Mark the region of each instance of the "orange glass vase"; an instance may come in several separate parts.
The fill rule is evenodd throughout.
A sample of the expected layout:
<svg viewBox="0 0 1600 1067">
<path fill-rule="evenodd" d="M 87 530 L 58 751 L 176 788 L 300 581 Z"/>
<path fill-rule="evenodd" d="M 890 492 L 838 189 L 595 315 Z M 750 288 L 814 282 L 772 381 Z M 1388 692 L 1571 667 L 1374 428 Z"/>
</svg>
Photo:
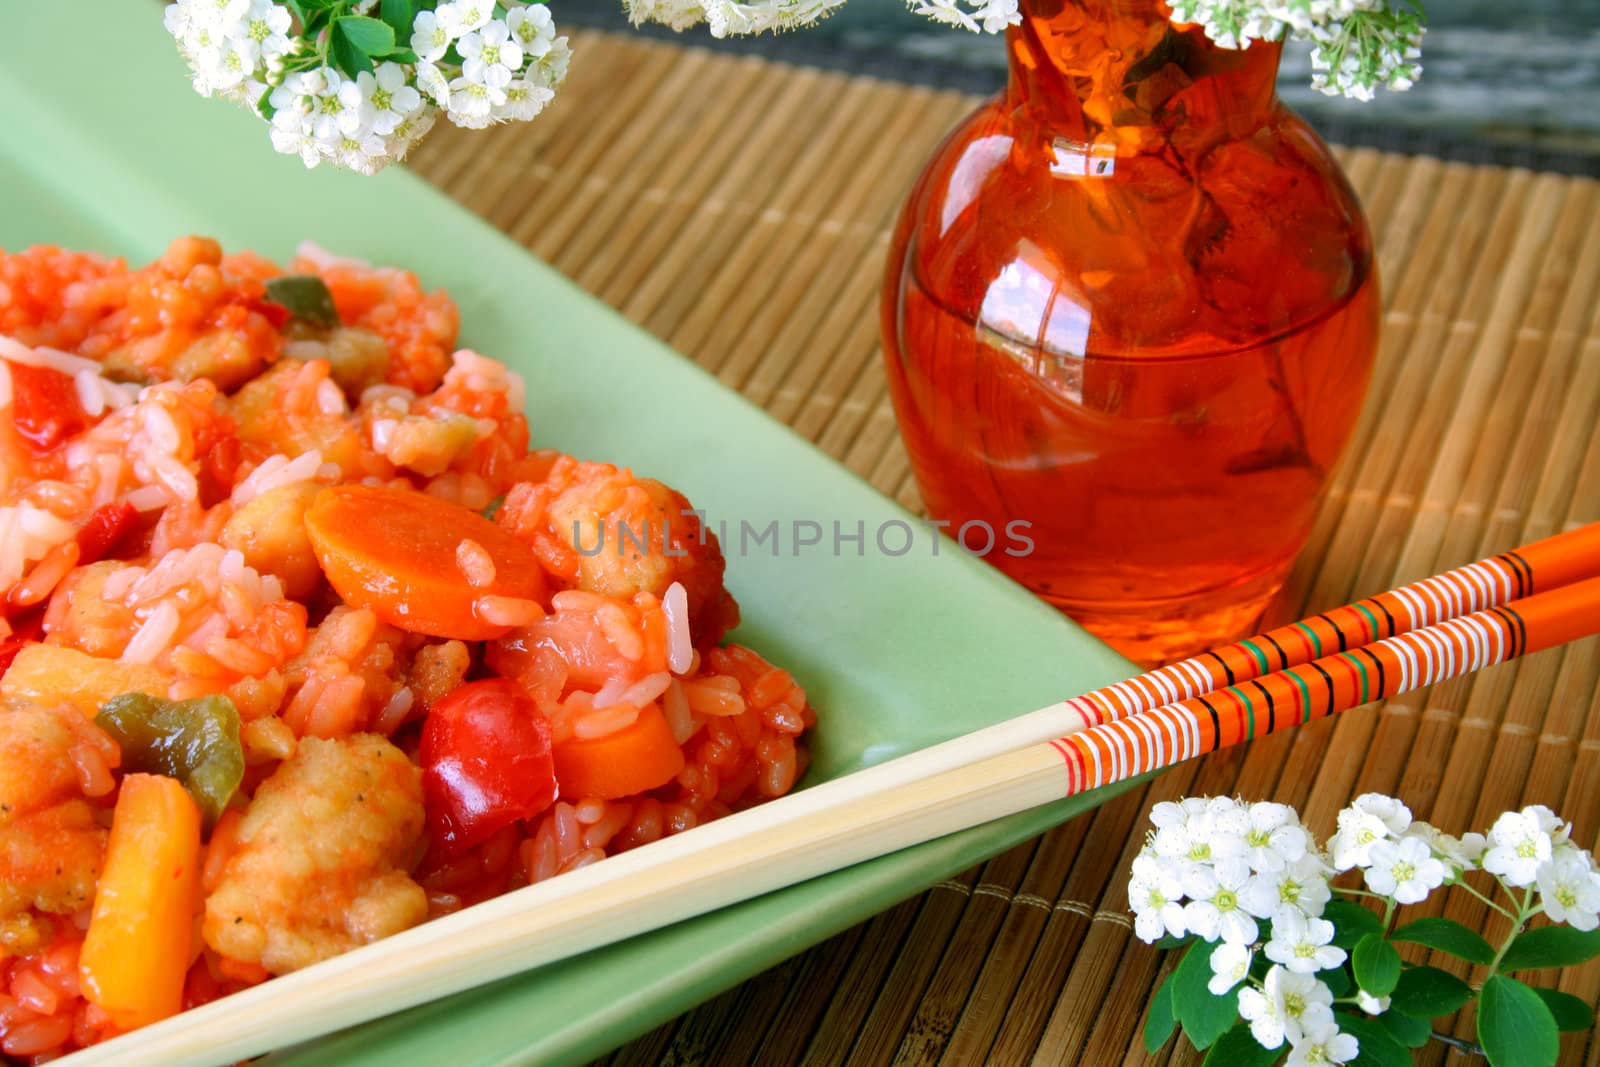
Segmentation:
<svg viewBox="0 0 1600 1067">
<path fill-rule="evenodd" d="M 1160 663 L 1240 635 L 1255 623 L 1304 545 L 1329 475 L 1355 424 L 1370 374 L 1377 338 L 1379 304 L 1370 233 L 1356 197 L 1327 148 L 1274 94 L 1280 45 L 1259 43 L 1242 52 L 1217 48 L 1195 27 L 1174 26 L 1157 0 L 1023 0 L 1023 22 L 1009 31 L 1010 79 L 1005 93 L 976 110 L 940 147 L 913 189 L 892 242 L 883 297 L 885 356 L 896 414 L 927 509 L 978 552 L 994 532 L 1021 520 L 1031 551 L 1014 535 L 989 560 L 1140 663 Z"/>
</svg>

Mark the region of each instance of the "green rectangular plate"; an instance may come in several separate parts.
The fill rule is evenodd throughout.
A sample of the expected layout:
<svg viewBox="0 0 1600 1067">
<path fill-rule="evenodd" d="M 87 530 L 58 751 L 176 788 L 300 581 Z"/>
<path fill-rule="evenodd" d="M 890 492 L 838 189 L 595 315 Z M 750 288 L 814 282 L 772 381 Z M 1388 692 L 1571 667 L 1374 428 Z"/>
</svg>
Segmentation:
<svg viewBox="0 0 1600 1067">
<path fill-rule="evenodd" d="M 536 443 L 627 464 L 680 488 L 713 519 L 823 523 L 825 546 L 798 555 L 730 554 L 729 581 L 745 612 L 739 637 L 794 672 L 820 709 L 812 780 L 831 777 L 1125 677 L 1131 666 L 987 566 L 945 545 L 936 559 L 925 528 L 913 553 L 893 558 L 876 552 L 832 554 L 831 523 L 915 521 L 827 457 L 418 179 L 397 168 L 369 180 L 273 154 L 263 124 L 240 109 L 196 96 L 153 2 L 16 4 L 0 46 L 0 248 L 52 243 L 149 259 L 176 235 L 202 233 L 282 259 L 305 237 L 337 252 L 416 269 L 426 285 L 447 287 L 461 306 L 463 342 L 513 365 L 528 379 L 528 416 Z M 1104 791 L 939 840 L 590 954 L 383 1019 L 271 1057 L 281 1067 L 449 1063 L 456 1066 L 581 1063 L 911 894 L 1107 799 Z"/>
</svg>

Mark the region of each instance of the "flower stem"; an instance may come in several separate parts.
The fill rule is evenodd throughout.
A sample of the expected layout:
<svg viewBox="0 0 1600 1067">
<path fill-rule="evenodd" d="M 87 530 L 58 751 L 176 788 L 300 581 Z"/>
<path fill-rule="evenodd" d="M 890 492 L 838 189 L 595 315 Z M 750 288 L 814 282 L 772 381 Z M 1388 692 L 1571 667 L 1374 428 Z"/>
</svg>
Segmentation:
<svg viewBox="0 0 1600 1067">
<path fill-rule="evenodd" d="M 1485 1050 L 1475 1043 L 1436 1031 L 1431 1034 L 1431 1038 L 1466 1054 L 1481 1057 L 1487 1056 Z"/>
<path fill-rule="evenodd" d="M 1382 900 L 1388 899 L 1380 894 L 1362 889 L 1338 887 L 1331 887 L 1332 892 L 1338 894 Z"/>
<path fill-rule="evenodd" d="M 1464 889 L 1470 894 L 1489 907 L 1510 919 L 1517 921 L 1517 914 L 1496 902 L 1490 897 L 1474 888 L 1463 878 L 1457 880 L 1454 884 L 1458 887 Z"/>
<path fill-rule="evenodd" d="M 1517 936 L 1521 933 L 1527 922 L 1539 910 L 1531 903 L 1535 891 L 1530 886 L 1518 903 L 1518 912 L 1513 917 L 1512 927 L 1489 965 L 1489 975 L 1492 976 L 1498 973 L 1499 965 Z M 1515 900 L 1517 895 L 1506 886 L 1506 892 Z"/>
</svg>

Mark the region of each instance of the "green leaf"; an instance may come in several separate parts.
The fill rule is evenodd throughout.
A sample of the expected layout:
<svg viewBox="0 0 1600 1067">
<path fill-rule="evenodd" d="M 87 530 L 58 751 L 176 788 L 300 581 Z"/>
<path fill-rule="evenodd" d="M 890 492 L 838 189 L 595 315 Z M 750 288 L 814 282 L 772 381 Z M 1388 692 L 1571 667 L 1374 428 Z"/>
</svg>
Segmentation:
<svg viewBox="0 0 1600 1067">
<path fill-rule="evenodd" d="M 382 21 L 391 28 L 397 41 L 409 41 L 412 35 L 416 15 L 418 11 L 418 0 L 382 0 L 380 7 L 380 16 Z"/>
<path fill-rule="evenodd" d="M 1231 994 L 1216 996 L 1207 988 L 1211 978 L 1210 955 L 1217 945 L 1202 941 L 1190 946 L 1171 976 L 1173 1012 L 1191 1043 L 1200 1051 L 1209 1048 L 1237 1019 L 1237 997 Z"/>
<path fill-rule="evenodd" d="M 1401 972 L 1401 961 L 1398 951 L 1379 933 L 1370 933 L 1363 937 L 1356 945 L 1351 955 L 1351 964 L 1356 981 L 1362 989 L 1376 996 L 1386 996 L 1392 994 Z"/>
<path fill-rule="evenodd" d="M 1600 929 L 1584 932 L 1565 926 L 1548 926 L 1524 932 L 1515 939 L 1503 957 L 1499 967 L 1501 973 L 1530 969 L 1563 967 L 1581 963 L 1600 955 Z"/>
<path fill-rule="evenodd" d="M 1377 1022 L 1400 1044 L 1409 1048 L 1420 1048 L 1430 1040 L 1432 1035 L 1432 1026 L 1431 1021 L 1414 1017 L 1395 1010 L 1392 1008 L 1376 1018 Z"/>
<path fill-rule="evenodd" d="M 1431 1019 L 1454 1012 L 1472 999 L 1473 991 L 1465 982 L 1453 975 L 1437 968 L 1423 966 L 1404 969 L 1392 994 L 1392 1006 L 1405 1014 L 1424 1019 Z"/>
<path fill-rule="evenodd" d="M 1317 973 L 1317 978 L 1328 986 L 1335 997 L 1344 997 L 1350 993 L 1352 986 L 1351 976 L 1344 965 Z"/>
<path fill-rule="evenodd" d="M 372 70 L 372 58 L 353 44 L 350 40 L 341 34 L 336 33 L 332 36 L 330 50 L 333 65 L 349 78 L 354 79 L 361 73 Z"/>
<path fill-rule="evenodd" d="M 293 316 L 321 328 L 333 328 L 341 324 L 331 295 L 322 279 L 313 275 L 284 275 L 266 281 L 267 300 L 283 307 Z"/>
<path fill-rule="evenodd" d="M 1382 934 L 1383 924 L 1379 916 L 1357 903 L 1348 900 L 1334 899 L 1327 904 L 1322 917 L 1334 924 L 1336 930 L 1331 944 L 1349 951 L 1366 935 L 1375 933 Z"/>
<path fill-rule="evenodd" d="M 362 52 L 370 56 L 386 54 L 396 47 L 396 31 L 381 20 L 365 16 L 347 15 L 337 19 L 333 25 L 335 37 L 343 37 Z"/>
<path fill-rule="evenodd" d="M 1581 1032 L 1590 1029 L 1594 1021 L 1594 1013 L 1592 1008 L 1587 1002 L 1573 995 L 1554 989 L 1535 987 L 1533 990 L 1551 1011 L 1559 1030 L 1570 1032 Z"/>
<path fill-rule="evenodd" d="M 1172 975 L 1170 974 L 1155 991 L 1143 1029 L 1143 1038 L 1146 1049 L 1152 1055 L 1157 1054 L 1171 1037 L 1177 1025 L 1172 1003 Z"/>
<path fill-rule="evenodd" d="M 1484 983 L 1477 1014 L 1477 1035 L 1492 1067 L 1553 1067 L 1559 1055 L 1559 1034 L 1556 1020 L 1550 1009 L 1531 987 L 1502 975 L 1493 975 Z"/>
<path fill-rule="evenodd" d="M 408 48 L 398 48 L 378 58 L 399 63 L 417 64 L 421 58 L 414 52 Z"/>
<path fill-rule="evenodd" d="M 1154 948 L 1158 950 L 1163 951 L 1179 948 L 1190 943 L 1195 938 L 1189 937 L 1176 937 L 1166 933 L 1155 943 Z"/>
<path fill-rule="evenodd" d="M 1201 1067 L 1270 1067 L 1284 1054 L 1285 1048 L 1266 1049 L 1255 1040 L 1246 1024 L 1239 1023 L 1225 1032 L 1209 1050 Z"/>
<path fill-rule="evenodd" d="M 1481 936 L 1461 923 L 1442 918 L 1427 917 L 1415 920 L 1400 927 L 1391 936 L 1391 940 L 1418 944 L 1443 951 L 1476 964 L 1488 964 L 1494 959 L 1494 948 Z"/>
<path fill-rule="evenodd" d="M 1359 1054 L 1350 1067 L 1413 1067 L 1413 1060 L 1409 1052 L 1375 1019 L 1363 1015 L 1340 1012 L 1335 1017 L 1339 1028 L 1355 1037 L 1359 1044 Z"/>
<path fill-rule="evenodd" d="M 276 109 L 271 103 L 270 98 L 274 89 L 269 88 L 263 91 L 256 103 L 255 109 L 262 118 L 270 121 L 276 113 Z"/>
</svg>

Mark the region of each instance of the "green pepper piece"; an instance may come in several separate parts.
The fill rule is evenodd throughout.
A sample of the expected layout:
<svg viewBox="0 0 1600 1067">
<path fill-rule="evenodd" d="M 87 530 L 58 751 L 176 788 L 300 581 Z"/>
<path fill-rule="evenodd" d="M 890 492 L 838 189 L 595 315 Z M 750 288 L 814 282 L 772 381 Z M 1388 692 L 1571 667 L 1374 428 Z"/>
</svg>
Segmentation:
<svg viewBox="0 0 1600 1067">
<path fill-rule="evenodd" d="M 175 702 L 136 692 L 118 696 L 103 704 L 94 721 L 123 749 L 123 770 L 161 774 L 178 779 L 197 803 L 209 828 L 220 816 L 243 779 L 244 764 L 238 712 L 227 696 L 213 695 Z"/>
</svg>

